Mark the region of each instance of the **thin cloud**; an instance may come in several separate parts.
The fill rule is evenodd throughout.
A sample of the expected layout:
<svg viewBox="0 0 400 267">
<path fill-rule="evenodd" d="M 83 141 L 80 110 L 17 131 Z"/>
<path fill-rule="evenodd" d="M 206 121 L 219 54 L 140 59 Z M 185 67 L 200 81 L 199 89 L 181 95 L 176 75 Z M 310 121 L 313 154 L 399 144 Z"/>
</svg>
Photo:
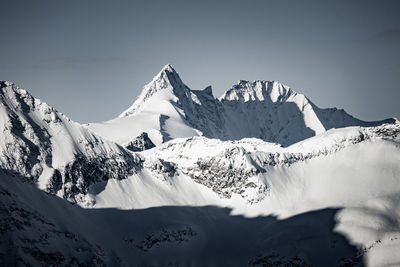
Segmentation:
<svg viewBox="0 0 400 267">
<path fill-rule="evenodd" d="M 98 65 L 105 64 L 114 64 L 125 63 L 126 61 L 126 59 L 121 57 L 92 57 L 94 58 L 90 58 L 89 61 L 90 62 L 93 64 L 100 64 Z"/>
<path fill-rule="evenodd" d="M 83 63 L 84 63 L 82 59 L 73 57 L 57 57 L 46 61 L 44 64 L 50 67 L 62 68 L 65 69 L 83 69 L 84 65 Z"/>
<path fill-rule="evenodd" d="M 119 57 L 99 57 L 83 58 L 75 57 L 63 56 L 61 57 L 55 57 L 40 61 L 36 61 L 26 62 L 25 64 L 5 63 L 0 63 L 0 70 L 11 69 L 22 69 L 49 70 L 59 69 L 76 70 L 80 70 L 96 66 L 99 66 L 111 64 L 113 65 L 118 64 L 123 64 L 127 62 L 125 58 Z"/>
</svg>

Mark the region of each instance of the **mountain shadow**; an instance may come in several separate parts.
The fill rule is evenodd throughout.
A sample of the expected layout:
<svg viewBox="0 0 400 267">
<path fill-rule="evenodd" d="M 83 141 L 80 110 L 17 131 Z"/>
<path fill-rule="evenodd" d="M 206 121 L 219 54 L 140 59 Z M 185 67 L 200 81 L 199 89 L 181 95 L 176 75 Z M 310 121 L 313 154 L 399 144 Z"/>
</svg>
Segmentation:
<svg viewBox="0 0 400 267">
<path fill-rule="evenodd" d="M 0 265 L 66 265 L 77 264 L 122 266 L 123 265 L 147 266 L 335 266 L 343 264 L 363 266 L 362 259 L 357 256 L 357 248 L 351 245 L 344 236 L 334 231 L 336 209 L 326 209 L 303 213 L 286 219 L 279 219 L 274 216 L 262 216 L 251 218 L 231 214 L 232 209 L 212 206 L 195 207 L 183 206 L 174 206 L 156 207 L 139 210 L 121 210 L 113 208 L 87 209 L 71 204 L 60 198 L 47 194 L 28 183 L 21 182 L 19 177 L 1 173 L 0 186 L 0 229 L 2 236 L 0 243 Z"/>
</svg>

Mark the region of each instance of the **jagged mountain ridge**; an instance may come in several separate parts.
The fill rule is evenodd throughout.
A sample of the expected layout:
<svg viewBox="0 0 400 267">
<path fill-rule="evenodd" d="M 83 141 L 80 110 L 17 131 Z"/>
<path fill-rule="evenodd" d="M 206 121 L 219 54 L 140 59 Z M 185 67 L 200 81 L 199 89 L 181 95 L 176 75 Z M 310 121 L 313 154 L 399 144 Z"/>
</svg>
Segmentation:
<svg viewBox="0 0 400 267">
<path fill-rule="evenodd" d="M 182 147 L 172 147 L 179 157 L 172 160 L 157 156 L 158 150 L 140 155 L 130 151 L 141 151 L 155 146 L 146 132 L 130 141 L 125 148 L 114 142 L 105 140 L 89 129 L 71 120 L 50 106 L 9 82 L 1 82 L 1 114 L 3 137 L 1 145 L 0 168 L 15 172 L 24 177 L 29 177 L 30 182 L 38 184 L 39 188 L 85 206 L 96 205 L 96 195 L 103 190 L 91 190 L 92 185 L 108 183 L 109 179 L 125 179 L 138 172 L 139 177 L 153 176 L 162 181 L 168 181 L 179 175 L 186 176 L 198 184 L 211 188 L 210 194 L 217 194 L 217 198 L 230 198 L 235 194 L 240 195 L 245 202 L 252 203 L 258 202 L 266 197 L 268 188 L 260 174 L 266 173 L 266 166 L 284 163 L 291 163 L 327 154 L 319 151 L 298 151 L 292 154 L 293 149 L 278 151 L 279 146 L 269 145 L 263 150 L 263 141 L 259 141 L 259 150 L 255 156 L 242 147 L 229 143 L 213 144 L 204 139 L 200 139 L 203 144 L 210 144 L 203 149 L 212 155 L 218 149 L 208 150 L 213 146 L 227 146 L 226 150 L 205 160 L 199 158 L 197 162 L 191 161 L 189 165 L 182 165 L 182 158 L 198 158 Z M 278 83 L 258 81 L 251 85 L 244 80 L 231 90 L 227 91 L 219 101 L 214 99 L 210 88 L 200 91 L 193 91 L 184 85 L 172 67 L 166 66 L 141 95 L 132 108 L 123 113 L 118 120 L 135 119 L 140 116 L 147 120 L 154 103 L 149 106 L 148 102 L 160 102 L 159 94 L 163 96 L 162 100 L 167 107 L 168 114 L 157 114 L 162 142 L 179 137 L 171 134 L 170 129 L 180 132 L 185 126 L 187 131 L 183 131 L 183 135 L 190 133 L 203 134 L 186 124 L 198 111 L 197 121 L 200 126 L 203 118 L 204 126 L 210 126 L 208 133 L 224 134 L 216 130 L 220 120 L 224 120 L 224 114 L 213 121 L 219 110 L 228 108 L 223 103 L 232 109 L 239 109 L 231 106 L 231 101 L 240 101 L 245 104 L 241 109 L 259 105 L 265 106 L 264 100 L 268 98 L 271 103 L 293 99 L 297 101 L 298 94 L 287 87 Z M 324 151 L 336 151 L 338 147 L 342 147 L 343 140 L 349 140 L 348 144 L 369 139 L 369 129 L 366 133 L 355 133 L 352 137 L 348 137 L 340 130 L 340 139 L 330 143 Z M 389 133 L 383 136 L 396 136 L 389 126 L 383 126 Z M 197 139 L 185 139 L 191 146 L 196 147 Z M 178 130 L 171 126 L 171 118 L 173 123 L 178 124 L 183 122 L 186 126 L 178 125 Z M 305 97 L 300 96 L 303 105 L 311 106 Z M 278 154 L 286 155 L 284 161 Z M 210 113 L 205 116 L 204 108 Z M 193 191 L 199 190 L 195 184 Z M 312 143 L 313 138 L 305 143 Z M 126 135 L 131 132 L 121 132 Z M 215 169 L 215 174 L 209 171 Z"/>
<path fill-rule="evenodd" d="M 264 110 L 284 110 L 283 115 L 296 114 L 298 107 L 311 105 L 293 91 L 279 83 L 259 81 L 252 83 L 241 81 L 234 90 L 217 100 L 213 96 L 210 88 L 195 92 L 184 86 L 176 86 L 179 82 L 170 69 L 160 76 L 165 82 L 144 92 L 142 100 L 118 119 L 120 135 L 118 142 L 110 141 L 88 128 L 72 121 L 43 102 L 9 82 L 0 82 L 0 119 L 2 135 L 0 150 L 0 182 L 1 214 L 0 229 L 6 238 L 0 242 L 0 247 L 12 252 L 7 265 L 19 261 L 41 265 L 84 263 L 127 265 L 135 264 L 140 266 L 182 264 L 221 266 L 227 259 L 211 252 L 228 245 L 231 250 L 223 251 L 223 255 L 233 256 L 229 266 L 276 264 L 325 265 L 330 262 L 341 264 L 367 262 L 377 266 L 400 263 L 397 254 L 400 237 L 399 213 L 393 211 L 399 202 L 400 185 L 398 181 L 400 153 L 400 122 L 370 127 L 351 127 L 329 130 L 286 147 L 256 138 L 247 138 L 239 140 L 224 140 L 226 114 L 242 116 Z M 90 209 L 83 209 L 47 196 L 20 180 L 36 184 L 39 188 Z M 204 132 L 222 135 L 220 139 L 207 138 Z M 296 106 L 293 114 L 287 111 L 286 101 Z M 133 125 L 141 133 L 137 139 L 130 129 Z M 319 211 L 319 209 L 338 208 L 337 218 L 334 212 Z M 278 216 L 273 220 L 258 219 L 271 214 Z M 225 243 L 232 240 L 247 240 L 243 244 Z M 232 215 L 258 216 L 255 220 Z M 310 126 L 314 127 L 314 117 L 310 115 Z M 182 249 L 188 252 L 188 258 L 182 257 Z M 337 231 L 344 235 L 339 244 Z M 263 123 L 263 116 L 252 122 Z M 110 130 L 114 122 L 104 123 Z M 316 241 L 321 252 L 315 254 Z M 214 238 L 215 224 L 220 229 Z M 0 262 L 7 258 L 0 252 Z M 67 211 L 61 217 L 57 210 Z M 231 252 L 245 249 L 243 254 Z M 157 146 L 153 147 L 153 139 L 158 140 Z M 256 236 L 258 246 L 252 247 Z M 136 154 L 128 149 L 143 151 Z M 328 110 L 321 117 L 332 114 Z M 15 226 L 7 226 L 10 220 Z M 239 230 L 243 235 L 235 236 Z M 126 137 L 129 142 L 120 141 Z"/>
<path fill-rule="evenodd" d="M 40 100 L 31 96 L 26 90 L 21 89 L 9 82 L 0 82 L 0 130 L 2 134 L 0 141 L 0 169 L 14 172 L 29 179 L 30 183 L 35 183 L 42 189 L 50 193 L 55 194 L 73 201 L 82 202 L 91 184 L 112 178 L 121 179 L 133 173 L 140 165 L 140 161 L 137 157 L 120 146 L 97 135 L 90 130 L 71 120 L 64 115 Z"/>
<path fill-rule="evenodd" d="M 118 125 L 126 128 L 115 127 L 119 135 L 130 138 L 128 144 L 112 138 L 100 137 L 96 132 L 96 127 L 85 127 L 71 120 L 50 106 L 9 82 L 1 82 L 1 114 L 3 137 L 1 145 L 0 168 L 16 172 L 21 176 L 28 177 L 42 189 L 48 192 L 85 205 L 95 205 L 95 200 L 90 195 L 90 186 L 113 178 L 124 179 L 144 168 L 150 171 L 150 175 L 160 175 L 153 171 L 159 169 L 169 177 L 173 177 L 180 163 L 150 157 L 146 159 L 130 151 L 140 151 L 154 147 L 154 143 L 158 144 L 181 137 L 203 135 L 208 138 L 217 136 L 219 140 L 235 139 L 256 130 L 258 125 L 262 125 L 264 117 L 259 115 L 250 125 L 244 116 L 249 113 L 247 109 L 261 110 L 286 109 L 285 103 L 292 105 L 303 106 L 304 114 L 308 114 L 314 105 L 305 98 L 287 87 L 275 82 L 257 81 L 253 83 L 242 81 L 227 92 L 218 100 L 214 98 L 210 86 L 202 91 L 193 91 L 185 86 L 174 69 L 168 64 L 143 91 L 133 106 L 116 119 Z M 225 186 L 210 186 L 221 197 L 230 197 L 232 193 L 241 191 L 242 183 L 235 183 L 234 189 L 228 180 Z M 251 158 L 250 164 L 246 163 L 235 171 L 248 177 L 252 177 L 263 171 L 262 167 L 253 167 Z M 249 125 L 227 125 L 227 114 L 244 123 Z M 189 175 L 196 183 L 210 185 L 204 176 L 200 179 L 197 175 Z M 131 138 L 132 133 L 128 127 L 135 127 L 143 132 L 137 137 Z M 113 122 L 100 125 L 102 129 L 111 129 L 115 132 Z M 244 197 L 251 202 L 255 199 L 262 199 L 266 194 Z M 310 123 L 317 118 L 312 112 L 303 122 Z M 256 187 L 261 191 L 265 189 L 265 183 L 256 182 Z M 245 165 L 251 169 L 249 173 L 241 171 Z M 158 142 L 152 142 L 153 136 L 159 137 Z M 248 182 L 242 177 L 237 177 L 240 181 Z M 309 158 L 304 155 L 296 155 L 300 158 Z M 237 157 L 239 163 L 244 154 Z M 206 168 L 209 163 L 205 163 L 201 168 Z M 324 128 L 318 120 L 320 129 Z M 142 128 L 143 124 L 151 129 Z M 297 126 L 292 120 L 291 126 Z M 355 119 L 359 124 L 364 123 Z M 226 156 L 237 155 L 233 153 Z M 238 148 L 232 147 L 233 151 Z"/>
<path fill-rule="evenodd" d="M 287 86 L 275 81 L 241 81 L 223 94 L 219 99 L 213 97 L 211 86 L 201 91 L 192 90 L 184 84 L 178 74 L 171 65 L 166 65 L 152 81 L 144 87 L 140 95 L 130 108 L 125 111 L 117 118 L 108 122 L 89 124 L 90 128 L 104 137 L 122 144 L 125 144 L 143 132 L 147 132 L 154 143 L 159 144 L 174 138 L 200 135 L 210 138 L 215 138 L 223 140 L 237 140 L 254 137 L 269 142 L 275 142 L 285 146 L 290 145 L 333 128 L 339 128 L 351 126 L 375 126 L 385 123 L 393 123 L 395 119 L 388 119 L 383 121 L 367 122 L 356 119 L 344 111 L 335 108 L 323 109 L 318 107 L 303 95 L 297 93 Z"/>
</svg>

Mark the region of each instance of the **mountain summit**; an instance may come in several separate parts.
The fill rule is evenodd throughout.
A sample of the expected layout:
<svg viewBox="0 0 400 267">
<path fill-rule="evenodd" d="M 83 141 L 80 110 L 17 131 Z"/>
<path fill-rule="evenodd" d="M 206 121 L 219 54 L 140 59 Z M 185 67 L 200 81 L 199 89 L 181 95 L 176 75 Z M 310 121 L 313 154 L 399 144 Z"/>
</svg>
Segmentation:
<svg viewBox="0 0 400 267">
<path fill-rule="evenodd" d="M 172 66 L 168 64 L 145 86 L 136 101 L 116 119 L 103 123 L 96 123 L 88 125 L 91 129 L 106 138 L 120 143 L 127 144 L 143 133 L 147 133 L 152 142 L 157 145 L 174 138 L 195 136 L 199 135 L 224 140 L 238 140 L 244 138 L 258 138 L 268 142 L 274 142 L 286 146 L 296 143 L 312 136 L 320 134 L 332 128 L 338 128 L 350 126 L 375 126 L 385 123 L 394 123 L 394 119 L 372 122 L 366 122 L 355 118 L 344 111 L 335 108 L 321 109 L 313 103 L 305 96 L 294 91 L 290 87 L 275 81 L 258 80 L 253 82 L 241 80 L 219 98 L 215 100 L 210 86 L 201 91 L 192 90 L 184 84 L 179 75 Z"/>
<path fill-rule="evenodd" d="M 162 69 L 152 80 L 151 82 L 144 86 L 140 95 L 135 101 L 132 106 L 118 116 L 123 117 L 136 114 L 140 112 L 144 107 L 145 102 L 151 97 L 155 94 L 164 91 L 163 93 L 166 94 L 181 95 L 185 90 L 189 90 L 184 83 L 183 83 L 178 74 L 170 64 L 166 64 Z"/>
</svg>

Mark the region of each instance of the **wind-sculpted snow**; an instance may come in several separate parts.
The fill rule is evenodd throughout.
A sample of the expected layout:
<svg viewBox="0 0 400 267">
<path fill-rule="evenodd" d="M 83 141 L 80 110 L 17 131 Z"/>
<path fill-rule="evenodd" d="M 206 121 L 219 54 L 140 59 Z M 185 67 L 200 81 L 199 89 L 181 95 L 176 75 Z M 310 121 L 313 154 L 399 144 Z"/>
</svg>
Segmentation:
<svg viewBox="0 0 400 267">
<path fill-rule="evenodd" d="M 340 223 L 336 230 L 341 233 L 346 234 L 353 243 L 359 245 L 358 257 L 364 257 L 367 264 L 371 266 L 383 266 L 398 265 L 399 261 L 398 252 L 400 248 L 400 212 L 399 208 L 400 200 L 398 193 L 375 199 L 371 199 L 359 206 L 347 208 L 341 211 L 336 215 L 337 219 Z"/>
</svg>

